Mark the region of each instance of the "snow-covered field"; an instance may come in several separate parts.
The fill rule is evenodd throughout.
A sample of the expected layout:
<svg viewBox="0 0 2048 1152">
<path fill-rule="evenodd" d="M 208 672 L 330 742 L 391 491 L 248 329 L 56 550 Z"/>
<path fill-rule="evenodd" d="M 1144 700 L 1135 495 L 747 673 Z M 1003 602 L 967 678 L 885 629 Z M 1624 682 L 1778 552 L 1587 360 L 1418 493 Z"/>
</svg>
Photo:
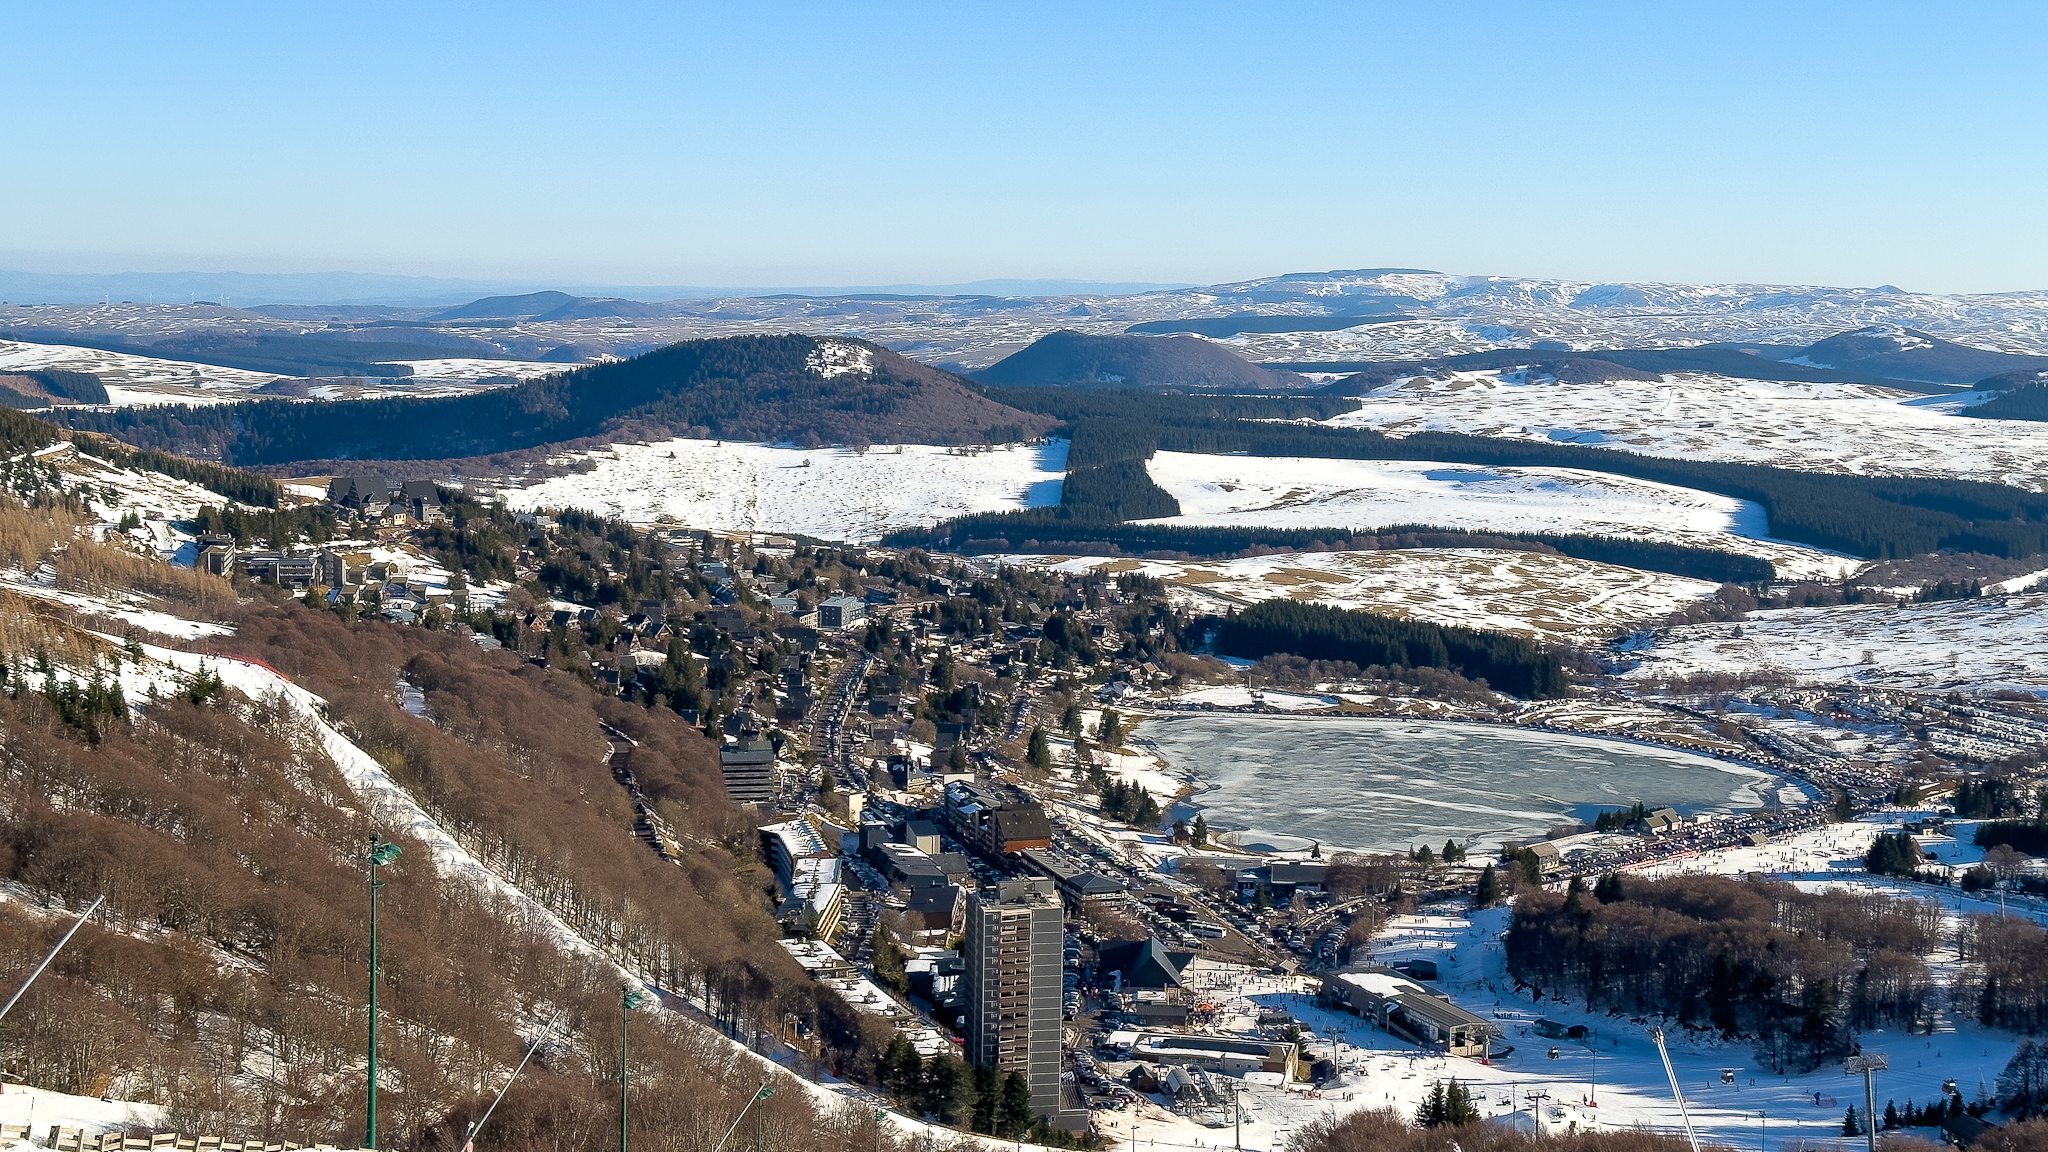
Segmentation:
<svg viewBox="0 0 2048 1152">
<path fill-rule="evenodd" d="M 1172 524 L 1368 528 L 1415 524 L 1483 531 L 1582 534 L 1628 537 L 1714 548 L 1767 558 L 1787 577 L 1841 577 L 1865 562 L 1767 538 L 1766 515 L 1760 505 L 1722 495 L 1587 471 L 1547 468 L 1496 468 L 1423 462 L 1249 457 L 1159 452 L 1147 464 L 1150 477 L 1178 500 L 1183 514 L 1151 522 Z"/>
<path fill-rule="evenodd" d="M 1623 626 L 1659 619 L 1684 604 L 1714 594 L 1716 584 L 1549 554 L 1486 549 L 1418 549 L 1357 552 L 1297 553 L 1219 561 L 1182 561 L 1082 558 L 1056 561 L 1061 570 L 1139 571 L 1164 580 L 1209 610 L 1283 597 L 1453 625 L 1500 630 L 1552 640 L 1603 640 Z M 1007 557 L 1008 562 L 1032 562 L 1029 557 Z"/>
<path fill-rule="evenodd" d="M 1879 687 L 1940 691 L 1958 687 L 2035 689 L 2048 685 L 2048 594 L 2027 593 L 1925 604 L 1847 606 L 1759 611 L 1742 622 L 1684 626 L 1659 635 L 1654 644 L 1634 653 L 1642 662 L 1630 676 L 1657 677 L 1712 672 L 1780 671 L 1804 681 L 1848 681 Z"/>
<path fill-rule="evenodd" d="M 591 470 L 504 492 L 509 505 L 518 509 L 575 507 L 644 523 L 666 517 L 693 527 L 793 533 L 834 540 L 871 541 L 891 529 L 921 525 L 964 514 L 1057 504 L 1065 466 L 1066 442 L 987 449 L 953 449 L 921 445 L 877 446 L 862 454 L 848 448 L 811 449 L 681 438 L 650 444 L 622 444 L 572 457 L 595 465 Z"/>
<path fill-rule="evenodd" d="M 234 504 L 230 499 L 201 486 L 160 473 L 118 467 L 108 461 L 78 450 L 66 441 L 35 452 L 37 460 L 55 467 L 63 476 L 67 486 L 83 485 L 96 513 L 114 522 L 131 511 L 146 521 L 187 520 L 194 518 L 201 507 Z M 176 544 L 171 544 L 168 551 L 176 551 Z"/>
<path fill-rule="evenodd" d="M 2009 483 L 2035 490 L 2048 489 L 2048 423 L 1973 419 L 1946 411 L 1954 402 L 1860 385 L 1754 381 L 1702 374 L 1672 374 L 1661 383 L 1614 381 L 1584 384 L 1531 383 L 1512 373 L 1468 372 L 1403 380 L 1366 395 L 1362 409 L 1333 418 L 1329 424 L 1373 427 L 1394 435 L 1429 430 L 1595 445 L 1656 455 L 1855 473 L 1935 476 Z"/>
<path fill-rule="evenodd" d="M 55 369 L 93 373 L 107 386 L 110 403 L 116 406 L 223 403 L 249 398 L 263 387 L 288 376 L 76 346 L 0 340 L 0 372 Z M 354 399 L 394 395 L 457 395 L 495 388 L 574 367 L 553 362 L 449 358 L 399 362 L 414 369 L 410 377 L 379 379 L 333 377 L 310 381 L 309 395 L 318 399 Z"/>
<path fill-rule="evenodd" d="M 82 347 L 0 340 L 0 373 L 49 369 L 95 373 L 107 387 L 110 399 L 115 405 L 177 403 L 205 404 L 236 400 L 278 378 L 275 374 L 192 363 Z"/>
</svg>

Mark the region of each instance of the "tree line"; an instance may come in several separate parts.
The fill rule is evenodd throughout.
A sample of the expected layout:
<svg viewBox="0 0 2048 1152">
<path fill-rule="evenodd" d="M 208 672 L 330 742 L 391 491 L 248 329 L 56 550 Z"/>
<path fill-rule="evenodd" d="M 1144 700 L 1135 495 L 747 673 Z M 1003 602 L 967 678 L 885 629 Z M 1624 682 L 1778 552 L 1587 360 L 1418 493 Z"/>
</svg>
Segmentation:
<svg viewBox="0 0 2048 1152">
<path fill-rule="evenodd" d="M 968 553 L 1023 552 L 1101 553 L 1140 555 L 1162 554 L 1182 560 L 1223 559 L 1285 551 L 1361 551 L 1425 548 L 1488 548 L 1558 554 L 1591 561 L 1726 584 L 1768 584 L 1776 578 L 1775 568 L 1768 560 L 1719 550 L 1631 538 L 1573 534 L 1478 531 L 1421 526 L 1290 528 L 1122 523 L 1093 517 L 1112 509 L 1143 508 L 1148 516 L 1172 516 L 1180 512 L 1176 502 L 1145 475 L 1142 482 L 1151 492 L 1103 493 L 1102 488 L 1119 481 L 1139 486 L 1138 467 L 1114 464 L 1069 475 L 1068 484 L 1081 476 L 1083 486 L 1071 505 L 1064 500 L 1057 508 L 966 515 L 927 529 L 898 529 L 884 538 L 888 546 L 950 549 Z"/>
<path fill-rule="evenodd" d="M 1556 654 L 1527 638 L 1499 632 L 1400 619 L 1366 612 L 1284 600 L 1267 600 L 1220 620 L 1214 646 L 1221 654 L 1256 660 L 1275 653 L 1291 653 L 1311 660 L 1344 661 L 1363 666 L 1447 669 L 1506 693 L 1531 699 L 1561 695 L 1568 681 Z"/>
<path fill-rule="evenodd" d="M 1937 987 L 1922 957 L 1942 940 L 1940 910 L 1932 903 L 1861 892 L 1806 892 L 1776 880 L 1694 876 L 1651 880 L 1612 874 L 1589 889 L 1576 877 L 1565 893 L 1531 891 L 1519 896 L 1505 941 L 1510 975 L 1546 995 L 1582 998 L 1592 1011 L 1675 1015 L 1679 1021 L 1752 1041 L 1758 1059 L 1775 1071 L 1801 1073 L 1852 1051 L 1854 1032 L 1878 1027 L 1931 1028 Z M 2009 969 L 2029 964 L 2002 936 L 1990 948 Z M 2047 985 L 2029 987 L 2022 998 L 2029 1011 L 2039 1011 Z M 2048 961 L 2031 965 L 2048 975 Z"/>
<path fill-rule="evenodd" d="M 258 474 L 156 450 L 132 448 L 109 437 L 80 435 L 73 440 L 77 449 L 125 469 L 155 472 L 187 481 L 243 504 L 274 509 L 280 504 L 281 488 L 275 480 Z"/>
<path fill-rule="evenodd" d="M 1185 419 L 1159 416 L 1084 419 L 1070 425 L 1069 469 L 1098 467 L 1119 460 L 1149 458 L 1154 451 L 1369 460 L 1412 460 L 1508 467 L 1550 467 L 1586 470 L 1714 492 L 1756 502 L 1765 509 L 1773 536 L 1875 559 L 1896 558 L 1945 550 L 1978 551 L 2014 559 L 2048 551 L 2048 495 L 1992 483 L 1931 478 L 1825 474 L 1743 464 L 1652 456 L 1612 449 L 1436 432 L 1389 437 L 1369 429 L 1237 420 Z"/>
</svg>

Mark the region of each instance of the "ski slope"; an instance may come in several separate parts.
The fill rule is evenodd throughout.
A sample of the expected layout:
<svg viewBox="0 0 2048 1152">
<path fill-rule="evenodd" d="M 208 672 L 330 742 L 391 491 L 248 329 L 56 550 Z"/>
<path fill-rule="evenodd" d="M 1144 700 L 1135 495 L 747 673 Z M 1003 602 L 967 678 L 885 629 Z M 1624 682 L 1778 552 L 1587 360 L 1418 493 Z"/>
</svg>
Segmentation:
<svg viewBox="0 0 2048 1152">
<path fill-rule="evenodd" d="M 644 523 L 666 518 L 694 527 L 739 531 L 785 532 L 835 540 L 872 541 L 891 529 L 918 526 L 965 514 L 1057 504 L 1065 466 L 1066 442 L 987 449 L 957 449 L 923 445 L 879 446 L 861 454 L 849 448 L 812 449 L 680 438 L 649 444 L 620 444 L 563 458 L 586 470 L 503 493 L 513 509 L 577 508 Z"/>
<path fill-rule="evenodd" d="M 1330 419 L 1332 425 L 1371 427 L 1393 435 L 1429 430 L 1599 446 L 1651 455 L 1738 462 L 1817 471 L 1945 477 L 2007 483 L 2033 490 L 2048 489 L 2048 423 L 1985 420 L 1954 414 L 1954 398 L 1917 396 L 1863 385 L 1757 381 L 1694 373 L 1670 374 L 1661 384 L 1626 380 L 1566 385 L 1513 372 L 1448 372 L 1399 381 L 1364 396 L 1362 409 Z"/>
<path fill-rule="evenodd" d="M 1863 561 L 1769 539 L 1765 512 L 1752 502 L 1686 488 L 1573 469 L 1503 468 L 1419 462 L 1246 457 L 1159 452 L 1146 464 L 1152 479 L 1179 501 L 1182 515 L 1147 522 L 1186 525 L 1364 529 L 1416 524 L 1480 531 L 1582 534 L 1638 538 L 1735 552 L 1771 560 L 1784 577 L 1841 577 L 1864 565 Z"/>
<path fill-rule="evenodd" d="M 1316 1004 L 1312 978 L 1251 974 L 1199 958 L 1189 967 L 1190 989 L 1217 1006 L 1220 1028 L 1249 1033 L 1257 1012 L 1285 1010 L 1309 1032 L 1308 1050 L 1341 1064 L 1340 1078 L 1316 1092 L 1248 1088 L 1245 1148 L 1284 1147 L 1285 1135 L 1317 1117 L 1386 1107 L 1412 1117 L 1435 1082 L 1454 1078 L 1467 1087 L 1486 1120 L 1529 1130 L 1532 1093 L 1547 1093 L 1541 1104 L 1552 1132 L 1574 1122 L 1610 1131 L 1640 1126 L 1669 1134 L 1682 1131 L 1679 1110 L 1648 1027 L 1663 1024 L 1674 1072 L 1701 1141 L 1732 1148 L 1835 1146 L 1847 1105 L 1862 1111 L 1861 1084 L 1831 1062 L 1803 1075 L 1777 1076 L 1760 1067 L 1746 1040 L 1725 1041 L 1711 1030 L 1695 1033 L 1670 1020 L 1638 1020 L 1586 1012 L 1581 1002 L 1533 998 L 1507 975 L 1500 937 L 1511 913 L 1507 907 L 1478 911 L 1440 904 L 1391 919 L 1372 941 L 1369 962 L 1390 963 L 1413 958 L 1437 961 L 1441 979 L 1425 986 L 1498 1025 L 1513 1054 L 1487 1062 L 1424 1052 L 1353 1015 Z M 1728 849 L 1644 869 L 1645 875 L 1682 871 L 1738 876 L 1751 871 L 1773 872 L 1808 890 L 1838 887 L 1920 898 L 1935 892 L 1952 927 L 1958 914 L 1994 911 L 1996 906 L 1915 885 L 1884 882 L 1834 867 L 1860 857 L 1878 832 L 1897 823 L 1891 818 L 1818 827 L 1762 849 Z M 1858 1035 L 1863 1052 L 1885 1054 L 1891 1067 L 1876 1079 L 1877 1104 L 1932 1101 L 1950 1076 L 1971 1101 L 1987 1090 L 2014 1052 L 2016 1036 L 1943 1010 L 1929 1035 L 1875 1029 Z M 1136 1113 L 1107 1113 L 1113 1147 L 1129 1145 L 1134 1120 L 1139 1140 L 1179 1149 L 1230 1147 L 1232 1137 L 1148 1104 Z M 1533 1028 L 1538 1019 L 1590 1029 L 1592 1044 L 1546 1039 Z M 1951 943 L 1926 958 L 1939 983 L 1947 984 L 1961 962 Z M 1931 1139 L 1931 1128 L 1905 1133 Z"/>
</svg>

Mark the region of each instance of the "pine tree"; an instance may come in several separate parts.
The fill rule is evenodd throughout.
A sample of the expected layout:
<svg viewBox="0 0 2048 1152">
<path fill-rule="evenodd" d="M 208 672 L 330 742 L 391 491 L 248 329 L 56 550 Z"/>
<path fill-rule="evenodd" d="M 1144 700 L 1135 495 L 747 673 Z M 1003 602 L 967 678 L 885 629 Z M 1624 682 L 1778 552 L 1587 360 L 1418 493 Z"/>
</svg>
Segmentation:
<svg viewBox="0 0 2048 1152">
<path fill-rule="evenodd" d="M 885 922 L 878 920 L 874 929 L 871 942 L 871 964 L 877 981 L 884 986 L 900 993 L 908 991 L 908 979 L 905 966 L 906 955 Z"/>
<path fill-rule="evenodd" d="M 1198 813 L 1191 827 L 1191 839 L 1193 844 L 1198 847 L 1202 846 L 1207 842 L 1208 830 L 1205 819 L 1202 814 Z"/>
<path fill-rule="evenodd" d="M 1475 907 L 1486 908 L 1499 904 L 1500 896 L 1500 883 L 1498 874 L 1493 864 L 1489 862 L 1483 869 L 1478 879 L 1474 899 Z"/>
<path fill-rule="evenodd" d="M 1468 1089 L 1454 1079 L 1450 1084 L 1446 1099 L 1451 1125 L 1460 1126 L 1476 1123 L 1481 1117 L 1478 1109 Z"/>
<path fill-rule="evenodd" d="M 1438 1081 L 1433 1084 L 1430 1093 L 1418 1110 L 1416 1122 L 1419 1127 L 1429 1128 L 1467 1125 L 1477 1122 L 1481 1117 L 1468 1089 L 1454 1079 L 1449 1081 Z"/>
<path fill-rule="evenodd" d="M 919 1088 L 919 1104 L 922 1110 L 946 1123 L 956 1123 L 964 1112 L 970 1111 L 973 1105 L 973 1085 L 970 1078 L 963 1073 L 963 1065 L 948 1054 L 938 1053 L 925 1062 Z"/>
<path fill-rule="evenodd" d="M 995 1134 L 999 1099 L 1000 1070 L 993 1065 L 976 1064 L 971 1066 L 971 1079 L 975 1097 L 971 1117 L 971 1126 L 974 1131 L 986 1134 Z"/>
<path fill-rule="evenodd" d="M 922 1060 L 907 1037 L 900 1032 L 893 1036 L 878 1065 L 877 1073 L 884 1086 L 901 1098 L 915 1094 L 922 1071 Z"/>
<path fill-rule="evenodd" d="M 1586 915 L 1585 903 L 1586 887 L 1581 876 L 1573 875 L 1568 883 L 1564 911 L 1568 914 L 1579 918 Z"/>
<path fill-rule="evenodd" d="M 1433 1128 L 1445 1126 L 1448 1122 L 1448 1110 L 1445 1087 L 1443 1081 L 1438 1081 L 1433 1084 L 1429 1093 L 1419 1107 L 1416 1117 L 1416 1126 L 1423 1128 Z"/>
<path fill-rule="evenodd" d="M 1047 736 L 1042 727 L 1034 726 L 1030 734 L 1027 746 L 1026 758 L 1031 766 L 1041 771 L 1049 771 L 1052 763 Z"/>
<path fill-rule="evenodd" d="M 1847 1108 L 1841 1129 L 1841 1134 L 1845 1136 L 1854 1136 L 1862 1134 L 1862 1129 L 1859 1125 L 1859 1121 L 1857 1111 L 1853 1104 Z"/>
<path fill-rule="evenodd" d="M 1010 1071 L 1002 1078 L 1001 1099 L 996 1113 L 995 1132 L 1000 1137 L 1014 1138 L 1028 1129 L 1034 1120 L 1029 1082 L 1022 1073 Z"/>
<path fill-rule="evenodd" d="M 1462 860 L 1464 853 L 1454 840 L 1447 839 L 1440 855 L 1445 863 L 1454 863 Z"/>
<path fill-rule="evenodd" d="M 1894 1130 L 1903 1126 L 1899 1112 L 1894 1103 L 1888 1099 L 1883 1118 L 1883 1128 L 1887 1130 Z"/>
</svg>

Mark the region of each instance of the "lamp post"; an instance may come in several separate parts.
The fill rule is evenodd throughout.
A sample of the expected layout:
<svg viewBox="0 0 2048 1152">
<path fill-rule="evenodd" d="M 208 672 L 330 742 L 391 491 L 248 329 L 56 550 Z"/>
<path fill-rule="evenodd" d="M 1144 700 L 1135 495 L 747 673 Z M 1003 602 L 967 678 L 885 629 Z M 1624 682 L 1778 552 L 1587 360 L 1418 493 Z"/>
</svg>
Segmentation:
<svg viewBox="0 0 2048 1152">
<path fill-rule="evenodd" d="M 769 1081 L 764 1081 L 735 1120 L 727 1132 L 714 1147 L 713 1152 L 720 1152 L 754 1104 L 765 1100 L 774 1095 L 775 1090 Z M 757 1145 L 759 1142 L 759 1130 L 757 1126 Z M 880 1112 L 878 1110 L 878 1134 Z"/>
<path fill-rule="evenodd" d="M 376 1107 L 378 1080 L 377 1066 L 379 1049 L 377 1036 L 379 1012 L 378 1001 L 379 964 L 377 926 L 377 893 L 384 883 L 377 879 L 377 867 L 392 863 L 401 853 L 398 845 L 381 841 L 374 833 L 370 836 L 367 855 L 369 879 L 370 928 L 369 935 L 369 998 L 367 1056 L 367 1095 L 365 1148 L 374 1151 L 377 1147 L 378 1129 Z"/>
<path fill-rule="evenodd" d="M 475 1152 L 474 1141 L 508 1091 L 546 1038 L 553 1033 L 555 1025 L 567 1007 L 559 1009 L 527 1049 L 525 1054 L 482 1117 L 471 1123 L 462 1152 Z"/>
<path fill-rule="evenodd" d="M 646 999 L 645 995 L 628 985 L 623 985 L 621 998 L 622 1012 L 619 1131 L 619 1152 L 628 1152 L 627 1104 L 627 1095 L 629 1083 L 629 1026 L 631 1010 Z"/>
</svg>

